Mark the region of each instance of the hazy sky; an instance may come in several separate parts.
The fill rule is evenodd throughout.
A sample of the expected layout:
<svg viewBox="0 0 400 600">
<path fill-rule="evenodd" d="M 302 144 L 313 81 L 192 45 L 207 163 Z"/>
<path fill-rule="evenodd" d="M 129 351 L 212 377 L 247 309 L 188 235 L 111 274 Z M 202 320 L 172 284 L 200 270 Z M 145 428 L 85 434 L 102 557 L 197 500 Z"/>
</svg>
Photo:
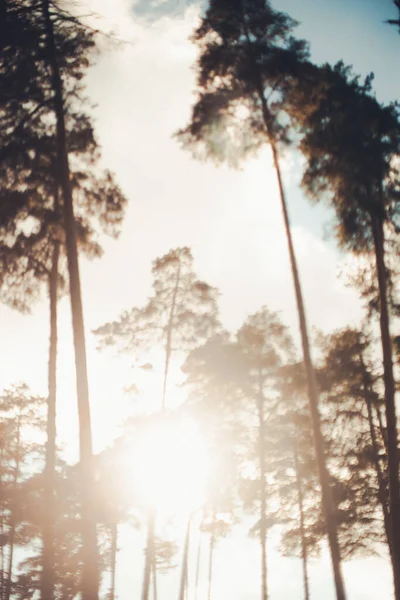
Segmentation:
<svg viewBox="0 0 400 600">
<path fill-rule="evenodd" d="M 150 20 L 137 17 L 128 0 L 91 0 L 91 4 L 103 16 L 102 25 L 115 27 L 128 44 L 102 54 L 88 76 L 88 94 L 95 104 L 96 129 L 103 148 L 104 164 L 113 170 L 129 199 L 129 209 L 119 241 L 104 240 L 105 257 L 93 263 L 82 262 L 82 280 L 89 353 L 90 383 L 96 449 L 100 449 L 114 437 L 128 400 L 122 395 L 122 389 L 134 376 L 110 356 L 97 353 L 91 329 L 117 316 L 121 310 L 143 302 L 150 291 L 150 262 L 173 247 L 191 245 L 198 275 L 221 290 L 221 311 L 225 325 L 233 330 L 240 326 L 246 315 L 265 304 L 278 311 L 297 336 L 297 323 L 284 234 L 276 187 L 268 151 L 238 172 L 194 162 L 171 138 L 172 133 L 187 122 L 192 98 L 195 51 L 188 39 L 200 13 L 195 2 L 186 10 L 183 2 L 165 2 L 174 8 L 173 16 Z M 310 41 L 315 61 L 336 61 L 342 58 L 363 75 L 374 70 L 377 95 L 384 101 L 399 97 L 398 68 L 400 37 L 395 29 L 383 24 L 384 19 L 396 15 L 390 0 L 276 0 L 275 7 L 288 12 L 302 23 L 297 33 Z M 359 320 L 360 308 L 356 293 L 346 288 L 339 276 L 346 260 L 324 236 L 324 223 L 330 219 L 327 211 L 309 206 L 295 186 L 301 177 L 299 161 L 290 155 L 285 162 L 285 178 L 310 327 L 328 331 Z M 0 310 L 1 329 L 0 362 L 5 386 L 19 380 L 27 381 L 35 391 L 46 393 L 48 330 L 48 306 L 44 300 L 30 316 L 21 316 L 1 305 Z M 217 555 L 215 600 L 256 600 L 259 596 L 259 554 L 257 544 L 239 531 L 230 542 L 223 542 Z M 61 437 L 72 453 L 76 453 L 76 406 L 69 305 L 66 299 L 61 302 L 59 378 L 60 394 L 59 426 Z M 345 565 L 350 600 L 373 600 L 390 597 L 390 579 L 386 565 L 375 559 Z M 301 599 L 300 566 L 297 561 L 283 560 L 273 553 L 271 560 L 271 600 Z M 141 549 L 136 545 L 133 551 L 121 553 L 118 595 L 121 600 L 139 597 Z M 312 566 L 313 598 L 332 600 L 329 565 L 325 560 Z M 165 600 L 176 599 L 176 581 L 172 578 L 166 585 Z"/>
</svg>

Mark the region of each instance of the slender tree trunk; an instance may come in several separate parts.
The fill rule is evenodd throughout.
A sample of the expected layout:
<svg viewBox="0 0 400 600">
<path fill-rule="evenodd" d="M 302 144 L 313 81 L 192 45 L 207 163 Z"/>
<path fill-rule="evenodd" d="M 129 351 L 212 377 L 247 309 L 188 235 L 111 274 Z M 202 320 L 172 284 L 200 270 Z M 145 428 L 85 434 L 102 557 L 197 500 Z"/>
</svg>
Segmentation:
<svg viewBox="0 0 400 600">
<path fill-rule="evenodd" d="M 4 546 L 1 546 L 0 550 L 1 554 L 0 557 L 1 563 L 0 582 L 0 599 L 3 600 L 4 596 L 4 550 Z"/>
<path fill-rule="evenodd" d="M 153 600 L 157 600 L 158 595 L 157 582 L 157 565 L 156 558 L 155 556 L 152 565 L 152 573 L 153 593 Z"/>
<path fill-rule="evenodd" d="M 167 336 L 165 354 L 165 358 L 164 375 L 163 384 L 162 403 L 161 410 L 163 411 L 166 406 L 166 401 L 167 385 L 170 362 L 171 355 L 172 351 L 172 344 L 173 322 L 177 300 L 177 296 L 179 287 L 181 272 L 181 263 L 179 260 L 179 265 L 177 270 L 177 274 L 176 281 L 173 293 L 170 313 L 168 322 L 167 331 Z"/>
<path fill-rule="evenodd" d="M 259 431 L 258 435 L 259 449 L 260 489 L 260 534 L 261 556 L 261 596 L 262 600 L 268 600 L 267 570 L 267 552 L 266 548 L 267 540 L 267 535 L 266 512 L 267 508 L 266 485 L 266 466 L 265 443 L 265 430 L 264 407 L 264 396 L 262 390 L 262 384 L 260 378 L 260 391 L 258 401 L 258 416 L 259 422 L 258 427 Z"/>
<path fill-rule="evenodd" d="M 151 576 L 153 565 L 155 561 L 155 515 L 154 511 L 151 511 L 147 523 L 147 538 L 145 556 L 144 576 L 143 580 L 142 595 L 142 600 L 149 600 Z"/>
<path fill-rule="evenodd" d="M 13 560 L 14 560 L 15 530 L 16 525 L 15 522 L 15 517 L 14 513 L 15 507 L 12 507 L 10 520 L 9 543 L 9 551 L 6 586 L 5 593 L 5 600 L 10 600 L 12 593 Z M 20 448 L 21 424 L 21 415 L 19 415 L 17 422 L 16 447 L 16 457 L 13 481 L 14 491 L 16 491 L 19 480 L 20 472 L 20 464 L 21 458 L 20 454 L 21 450 Z"/>
<path fill-rule="evenodd" d="M 330 484 L 329 474 L 327 469 L 324 442 L 322 434 L 321 421 L 319 410 L 319 395 L 311 355 L 304 304 L 295 252 L 292 237 L 286 199 L 281 172 L 277 148 L 272 131 L 272 119 L 264 93 L 261 74 L 259 72 L 258 90 L 266 133 L 272 152 L 274 169 L 276 173 L 287 241 L 296 300 L 304 363 L 306 372 L 310 412 L 312 423 L 316 458 L 321 489 L 323 510 L 331 557 L 337 600 L 346 600 L 346 596 L 341 566 L 341 558 L 336 519 L 336 509 Z M 243 21 L 251 58 L 255 61 L 255 68 L 258 69 L 257 56 L 254 52 L 250 36 L 246 24 L 246 16 L 242 1 Z"/>
<path fill-rule="evenodd" d="M 161 407 L 161 413 L 164 413 L 166 408 L 166 399 L 168 380 L 170 361 L 172 350 L 172 344 L 173 322 L 175 311 L 181 271 L 181 263 L 179 262 L 177 273 L 176 281 L 173 293 L 170 313 L 168 321 L 167 332 L 167 337 L 165 349 L 165 358 Z M 150 543 L 154 548 L 155 524 L 155 514 L 153 514 L 149 517 L 148 526 L 148 530 L 149 534 L 147 540 L 146 551 L 146 557 L 145 572 L 142 593 L 142 600 L 147 600 L 150 592 L 151 574 L 153 571 L 153 577 L 156 578 L 156 567 L 155 556 L 154 559 L 154 565 L 148 562 L 150 556 L 154 553 L 154 549 L 150 548 L 148 544 Z M 152 535 L 149 533 L 153 528 Z M 154 585 L 156 586 L 155 578 L 154 580 Z"/>
<path fill-rule="evenodd" d="M 157 595 L 157 570 L 155 540 L 156 530 L 155 532 L 156 517 L 156 513 L 155 509 L 152 509 L 149 515 L 147 523 L 148 536 L 147 537 L 145 555 L 145 565 L 142 595 L 143 600 L 150 597 L 150 589 L 151 583 L 153 580 L 153 595 Z"/>
<path fill-rule="evenodd" d="M 384 523 L 384 527 L 390 555 L 392 562 L 392 567 L 394 568 L 392 553 L 392 547 L 390 525 L 390 514 L 389 514 L 385 481 L 379 458 L 379 448 L 374 421 L 372 404 L 370 392 L 371 392 L 370 383 L 368 379 L 368 375 L 362 352 L 360 352 L 359 355 L 360 364 L 362 371 L 363 390 L 367 411 L 368 421 L 373 453 L 373 460 L 377 478 L 378 486 L 378 499 L 381 505 Z"/>
<path fill-rule="evenodd" d="M 4 589 L 5 585 L 4 573 L 5 569 L 4 548 L 4 544 L 2 539 L 0 550 L 1 554 L 0 558 L 1 558 L 0 584 L 0 600 L 4 600 Z M 0 446 L 0 486 L 1 490 L 0 497 L 0 501 L 2 498 L 3 479 L 2 476 L 3 462 L 4 450 L 4 446 L 3 442 Z M 0 532 L 3 537 L 4 534 L 4 508 L 5 507 L 1 506 L 0 519 Z"/>
<path fill-rule="evenodd" d="M 188 582 L 188 561 L 190 542 L 191 517 L 191 515 L 188 520 L 186 531 L 184 546 L 182 564 L 181 576 L 179 596 L 179 600 L 185 600 L 185 593 L 187 588 Z"/>
<path fill-rule="evenodd" d="M 306 371 L 309 402 L 313 431 L 316 457 L 321 488 L 324 515 L 329 544 L 334 577 L 337 600 L 346 600 L 346 596 L 341 565 L 341 558 L 336 519 L 336 510 L 331 490 L 329 474 L 327 469 L 324 442 L 322 434 L 321 421 L 318 404 L 319 400 L 314 368 L 312 363 L 304 305 L 296 258 L 293 243 L 285 195 L 276 145 L 272 143 L 273 160 L 277 178 L 290 259 L 297 305 L 304 361 Z"/>
<path fill-rule="evenodd" d="M 394 562 L 394 587 L 396 600 L 400 600 L 400 507 L 399 484 L 399 467 L 397 421 L 395 401 L 395 383 L 393 371 L 392 344 L 390 332 L 385 257 L 383 221 L 379 218 L 373 217 L 372 222 L 379 290 L 380 310 L 380 325 L 385 387 L 385 401 L 387 436 L 389 495 L 391 530 L 392 550 Z"/>
<path fill-rule="evenodd" d="M 296 478 L 296 483 L 298 499 L 300 523 L 301 547 L 302 559 L 304 594 L 304 600 L 310 600 L 308 565 L 308 553 L 307 542 L 305 532 L 304 503 L 304 496 L 301 472 L 300 471 L 300 467 L 297 444 L 295 439 L 294 444 L 294 459 Z"/>
<path fill-rule="evenodd" d="M 14 554 L 15 534 L 15 525 L 13 520 L 10 525 L 9 540 L 9 550 L 8 563 L 6 584 L 5 595 L 5 600 L 10 600 L 12 593 L 12 587 L 13 565 Z"/>
<path fill-rule="evenodd" d="M 43 14 L 45 22 L 45 30 L 50 64 L 52 71 L 52 82 L 57 130 L 57 144 L 60 173 L 60 184 L 63 195 L 64 220 L 69 277 L 75 359 L 79 427 L 82 519 L 83 553 L 82 586 L 81 584 L 82 600 L 98 600 L 99 575 L 98 566 L 97 532 L 92 493 L 94 486 L 91 420 L 88 388 L 87 363 L 81 291 L 76 230 L 65 126 L 63 87 L 57 57 L 57 52 L 54 36 L 53 23 L 50 15 L 49 0 L 43 0 Z"/>
<path fill-rule="evenodd" d="M 58 283 L 60 243 L 56 240 L 53 247 L 52 266 L 49 281 L 50 317 L 50 336 L 48 374 L 47 432 L 46 457 L 44 489 L 44 504 L 46 508 L 43 525 L 42 577 L 41 586 L 41 600 L 53 600 L 54 584 L 54 534 L 55 512 L 55 488 L 56 466 L 56 404 L 57 382 L 57 344 L 58 340 L 57 323 Z"/>
<path fill-rule="evenodd" d="M 197 552 L 196 564 L 195 585 L 195 600 L 199 600 L 198 599 L 199 579 L 200 575 L 201 551 L 202 543 L 202 538 L 201 531 L 199 531 L 199 538 Z"/>
<path fill-rule="evenodd" d="M 4 546 L 1 546 L 0 550 L 1 552 L 1 564 L 0 583 L 0 599 L 3 600 L 4 598 L 4 585 L 5 581 L 4 576 L 4 567 L 5 563 L 4 558 Z"/>
<path fill-rule="evenodd" d="M 111 577 L 110 596 L 109 594 L 110 600 L 115 600 L 116 596 L 116 569 L 117 563 L 118 541 L 118 523 L 112 523 L 110 527 L 111 545 L 111 555 L 110 559 L 111 565 Z"/>
<path fill-rule="evenodd" d="M 208 600 L 211 600 L 212 585 L 213 577 L 213 563 L 214 559 L 215 539 L 215 514 L 213 514 L 212 528 L 210 534 L 209 553 L 208 576 Z"/>
</svg>

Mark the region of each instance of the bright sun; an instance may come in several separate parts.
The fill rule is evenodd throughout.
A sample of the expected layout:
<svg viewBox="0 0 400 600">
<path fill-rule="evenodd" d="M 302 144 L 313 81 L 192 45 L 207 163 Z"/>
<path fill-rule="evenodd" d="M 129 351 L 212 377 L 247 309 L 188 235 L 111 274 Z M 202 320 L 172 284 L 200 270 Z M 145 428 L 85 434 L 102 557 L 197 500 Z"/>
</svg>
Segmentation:
<svg viewBox="0 0 400 600">
<path fill-rule="evenodd" d="M 200 508 L 203 503 L 209 464 L 205 443 L 197 426 L 191 419 L 186 418 L 174 419 L 161 417 L 141 432 L 135 444 L 134 453 L 137 459 L 132 470 L 133 484 L 144 505 L 157 511 L 158 516 L 167 517 L 174 515 L 185 515 Z"/>
</svg>

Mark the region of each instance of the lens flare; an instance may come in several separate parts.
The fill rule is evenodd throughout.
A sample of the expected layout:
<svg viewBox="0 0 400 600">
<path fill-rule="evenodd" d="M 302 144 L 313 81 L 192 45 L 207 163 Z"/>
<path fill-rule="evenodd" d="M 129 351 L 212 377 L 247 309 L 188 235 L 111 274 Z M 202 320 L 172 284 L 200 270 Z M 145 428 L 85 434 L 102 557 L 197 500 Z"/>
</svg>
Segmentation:
<svg viewBox="0 0 400 600">
<path fill-rule="evenodd" d="M 156 510 L 159 516 L 186 515 L 201 507 L 203 503 L 209 463 L 205 443 L 197 426 L 192 420 L 184 418 L 179 420 L 166 418 L 157 420 L 148 427 L 139 435 L 133 452 L 134 456 L 132 473 L 135 489 L 145 507 Z"/>
</svg>

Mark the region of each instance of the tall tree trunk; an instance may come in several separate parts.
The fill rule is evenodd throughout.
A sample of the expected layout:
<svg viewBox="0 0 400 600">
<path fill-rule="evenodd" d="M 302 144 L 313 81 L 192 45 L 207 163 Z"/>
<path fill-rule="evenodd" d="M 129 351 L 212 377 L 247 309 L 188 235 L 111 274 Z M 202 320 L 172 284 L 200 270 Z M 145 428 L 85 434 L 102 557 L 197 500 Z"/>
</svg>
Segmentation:
<svg viewBox="0 0 400 600">
<path fill-rule="evenodd" d="M 166 401 L 167 385 L 170 362 L 172 350 L 172 344 L 173 322 L 177 300 L 177 296 L 179 287 L 181 272 L 181 263 L 179 260 L 179 265 L 177 271 L 176 281 L 173 293 L 170 313 L 167 328 L 167 336 L 165 352 L 165 358 L 164 373 L 163 386 L 162 401 L 161 410 L 163 411 L 166 406 Z"/>
<path fill-rule="evenodd" d="M 319 395 L 311 355 L 304 304 L 295 252 L 292 237 L 286 199 L 281 172 L 277 148 L 272 129 L 272 119 L 265 96 L 260 70 L 246 23 L 246 17 L 243 3 L 242 1 L 243 21 L 250 54 L 258 71 L 258 91 L 267 138 L 272 150 L 273 163 L 277 178 L 280 199 L 284 222 L 296 300 L 304 363 L 306 372 L 310 414 L 312 422 L 316 459 L 321 489 L 323 510 L 331 557 L 337 600 L 346 600 L 346 596 L 341 565 L 341 558 L 336 519 L 336 509 L 331 488 L 329 474 L 327 469 L 324 442 L 322 434 L 321 421 L 319 410 Z"/>
<path fill-rule="evenodd" d="M 15 534 L 15 525 L 13 521 L 10 523 L 9 542 L 9 551 L 7 572 L 7 576 L 5 590 L 5 600 L 10 600 L 12 593 L 12 587 L 13 565 L 14 554 Z"/>
<path fill-rule="evenodd" d="M 65 125 L 63 87 L 58 63 L 53 26 L 49 6 L 49 0 L 43 0 L 43 12 L 50 65 L 52 72 L 52 84 L 54 96 L 54 107 L 57 129 L 57 147 L 60 171 L 60 184 L 63 195 L 64 220 L 69 277 L 75 360 L 79 426 L 80 458 L 83 555 L 82 584 L 81 583 L 82 600 L 98 600 L 99 575 L 98 566 L 97 532 L 92 493 L 94 484 L 91 420 L 88 387 L 87 364 L 85 338 L 76 231 Z"/>
<path fill-rule="evenodd" d="M 397 421 L 395 401 L 395 385 L 393 369 L 392 344 L 390 330 L 387 290 L 387 283 L 385 258 L 383 219 L 376 217 L 372 217 L 372 228 L 374 241 L 376 264 L 378 278 L 380 309 L 380 326 L 384 373 L 387 440 L 388 468 L 390 516 L 392 549 L 394 564 L 394 587 L 396 600 L 400 600 L 400 507 L 399 484 L 399 467 Z"/>
<path fill-rule="evenodd" d="M 5 546 L 6 538 L 3 539 L 4 533 L 4 506 L 2 505 L 0 509 L 0 533 L 2 537 L 0 545 L 0 557 L 1 561 L 0 580 L 0 600 L 4 600 L 5 577 L 4 579 L 5 566 L 4 547 Z M 3 464 L 4 448 L 4 444 L 0 443 L 0 448 L 0 502 L 2 499 L 3 480 L 2 475 Z M 2 443 L 5 440 L 1 439 Z"/>
<path fill-rule="evenodd" d="M 300 527 L 302 563 L 303 571 L 304 600 L 310 600 L 308 567 L 308 553 L 307 542 L 305 532 L 304 503 L 304 496 L 302 480 L 302 476 L 300 470 L 298 451 L 296 440 L 294 440 L 294 459 L 296 478 L 296 483 L 298 499 Z"/>
<path fill-rule="evenodd" d="M 179 600 L 185 600 L 185 593 L 187 588 L 188 582 L 188 561 L 190 542 L 191 517 L 189 516 L 186 531 L 184 546 L 182 564 L 181 576 L 179 596 Z"/>
<path fill-rule="evenodd" d="M 390 516 L 388 506 L 385 479 L 382 470 L 379 455 L 379 447 L 375 427 L 373 413 L 373 407 L 371 399 L 371 389 L 367 371 L 362 352 L 360 352 L 359 357 L 362 374 L 363 389 L 367 412 L 369 428 L 373 452 L 373 459 L 378 485 L 378 499 L 381 505 L 384 523 L 384 527 L 393 569 L 395 565 L 393 564 L 392 547 L 390 525 Z"/>
<path fill-rule="evenodd" d="M 319 397 L 311 355 L 307 325 L 304 304 L 295 252 L 292 237 L 286 199 L 276 145 L 270 133 L 269 138 L 272 150 L 274 168 L 277 176 L 279 193 L 284 222 L 295 293 L 303 354 L 303 358 L 306 372 L 309 404 L 314 437 L 315 451 L 321 489 L 323 509 L 332 563 L 337 600 L 346 600 L 346 596 L 341 565 L 341 558 L 336 519 L 336 510 L 332 494 L 329 475 L 326 464 L 326 457 L 319 410 Z M 264 116 L 268 133 L 270 129 L 268 111 L 264 94 L 262 93 Z"/>
<path fill-rule="evenodd" d="M 266 549 L 267 539 L 267 533 L 266 512 L 267 508 L 266 485 L 266 466 L 265 443 L 265 430 L 264 407 L 264 397 L 262 389 L 261 374 L 260 375 L 260 389 L 258 401 L 258 438 L 259 446 L 258 450 L 259 454 L 260 484 L 260 534 L 261 556 L 261 596 L 262 600 L 268 600 L 267 570 L 267 553 Z"/>
<path fill-rule="evenodd" d="M 209 552 L 208 577 L 208 597 L 207 595 L 208 600 L 211 600 L 212 585 L 213 577 L 213 563 L 214 559 L 215 539 L 215 513 L 213 513 L 213 518 L 211 531 L 210 535 Z"/>
<path fill-rule="evenodd" d="M 151 576 L 153 565 L 155 561 L 155 512 L 151 509 L 147 522 L 147 538 L 145 554 L 145 558 L 144 573 L 142 591 L 142 600 L 149 600 Z"/>
<path fill-rule="evenodd" d="M 142 600 L 144 600 L 150 597 L 150 591 L 151 581 L 153 581 L 153 595 L 157 593 L 156 589 L 157 583 L 156 579 L 157 577 L 157 569 L 155 541 L 156 529 L 155 531 L 156 523 L 156 510 L 152 509 L 148 517 L 147 524 L 147 529 L 148 533 L 147 537 L 145 555 L 145 559 L 144 576 L 142 594 Z"/>
<path fill-rule="evenodd" d="M 5 594 L 5 600 L 10 600 L 12 593 L 13 560 L 14 560 L 15 530 L 16 526 L 15 519 L 15 506 L 13 505 L 11 509 L 9 540 L 9 550 L 7 576 Z M 19 480 L 20 473 L 21 451 L 20 447 L 21 435 L 21 415 L 19 414 L 17 421 L 16 448 L 16 453 L 14 473 L 13 480 L 14 492 L 16 491 Z"/>
<path fill-rule="evenodd" d="M 60 243 L 56 240 L 53 247 L 52 267 L 49 279 L 50 321 L 50 341 L 49 348 L 48 381 L 47 426 L 47 433 L 46 456 L 44 490 L 44 504 L 46 508 L 44 516 L 43 529 L 42 571 L 41 590 L 41 600 L 53 600 L 54 584 L 54 534 L 55 512 L 55 489 L 56 467 L 56 404 L 57 382 L 57 344 L 58 340 L 57 321 L 58 285 Z"/>
<path fill-rule="evenodd" d="M 200 570 L 201 556 L 202 538 L 201 531 L 199 531 L 199 538 L 197 550 L 196 564 L 195 585 L 195 596 L 194 600 L 198 600 L 198 592 L 199 586 Z"/>
<path fill-rule="evenodd" d="M 110 600 L 115 600 L 116 596 L 115 592 L 116 590 L 116 569 L 117 563 L 118 541 L 118 523 L 112 523 L 110 527 L 111 545 L 111 555 L 110 559 L 111 567 L 111 581 L 110 592 L 109 596 Z"/>
<path fill-rule="evenodd" d="M 4 546 L 1 546 L 0 550 L 1 552 L 1 557 L 0 555 L 1 562 L 0 583 L 0 599 L 3 600 L 4 598 L 4 587 L 5 582 L 4 575 L 4 568 L 5 564 L 4 557 Z"/>
<path fill-rule="evenodd" d="M 168 380 L 170 361 L 172 350 L 172 344 L 173 322 L 175 311 L 181 271 L 181 263 L 179 262 L 177 273 L 176 281 L 173 293 L 167 328 L 167 338 L 165 348 L 165 357 L 161 406 L 161 413 L 164 413 L 166 408 L 166 399 Z M 154 555 L 154 565 L 149 562 L 150 558 L 154 553 L 155 521 L 155 515 L 153 510 L 147 525 L 149 534 L 147 539 L 146 553 L 145 572 L 142 593 L 142 600 L 149 598 L 151 578 L 151 574 L 153 571 L 153 577 L 156 578 L 156 564 Z M 152 544 L 153 549 L 149 547 L 148 543 Z M 150 534 L 152 529 L 152 536 Z"/>
<path fill-rule="evenodd" d="M 157 566 L 156 555 L 152 563 L 152 573 L 153 593 L 153 600 L 157 600 L 158 595 L 157 580 Z"/>
<path fill-rule="evenodd" d="M 279 192 L 284 221 L 296 299 L 304 361 L 306 373 L 310 411 L 312 423 L 316 458 L 321 489 L 324 516 L 332 563 L 337 600 L 346 600 L 346 596 L 341 565 L 341 553 L 339 543 L 336 519 L 336 509 L 331 490 L 329 474 L 327 469 L 324 442 L 322 434 L 321 421 L 318 404 L 319 400 L 314 368 L 312 363 L 307 325 L 304 304 L 297 264 L 293 243 L 286 200 L 277 149 L 272 137 L 270 137 L 275 171 L 277 176 Z M 265 99 L 263 95 L 265 105 Z"/>
</svg>

